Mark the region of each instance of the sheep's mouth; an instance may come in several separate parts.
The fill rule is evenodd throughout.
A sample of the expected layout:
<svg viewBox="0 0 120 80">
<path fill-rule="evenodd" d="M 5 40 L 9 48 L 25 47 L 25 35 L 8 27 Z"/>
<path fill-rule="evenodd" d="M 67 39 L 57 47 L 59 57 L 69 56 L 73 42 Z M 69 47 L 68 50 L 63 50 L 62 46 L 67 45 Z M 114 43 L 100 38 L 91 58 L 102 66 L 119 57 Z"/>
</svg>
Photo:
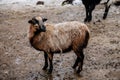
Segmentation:
<svg viewBox="0 0 120 80">
<path fill-rule="evenodd" d="M 40 25 L 36 27 L 36 32 L 34 33 L 38 32 L 36 33 L 45 32 L 46 32 L 46 26 L 44 25 Z"/>
<path fill-rule="evenodd" d="M 42 27 L 40 28 L 42 32 L 45 32 L 46 31 L 46 27 L 47 26 L 43 25 L 39 27 Z"/>
</svg>

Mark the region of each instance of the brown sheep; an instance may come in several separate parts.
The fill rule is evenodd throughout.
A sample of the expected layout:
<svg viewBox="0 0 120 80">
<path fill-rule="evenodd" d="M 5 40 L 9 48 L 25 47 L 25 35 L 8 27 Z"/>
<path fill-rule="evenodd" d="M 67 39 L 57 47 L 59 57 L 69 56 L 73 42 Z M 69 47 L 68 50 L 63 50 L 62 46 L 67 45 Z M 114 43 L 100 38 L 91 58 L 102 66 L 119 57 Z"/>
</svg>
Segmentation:
<svg viewBox="0 0 120 80">
<path fill-rule="evenodd" d="M 77 58 L 74 65 L 73 66 L 74 69 L 78 66 L 77 74 L 78 72 L 79 74 L 82 69 L 84 57 L 83 50 L 87 46 L 89 38 L 89 33 L 90 33 L 88 28 L 84 23 L 76 22 L 78 21 L 67 22 L 56 24 L 46 24 L 44 23 L 47 19 L 39 17 L 35 17 L 28 21 L 28 23 L 32 24 L 30 25 L 29 38 L 31 46 L 38 50 L 43 51 L 44 51 L 45 64 L 43 68 L 43 70 L 46 70 L 48 66 L 48 57 L 49 59 L 50 66 L 48 72 L 48 73 L 52 73 L 53 67 L 52 61 L 53 59 L 53 55 L 54 53 L 67 52 L 73 50 L 77 56 Z"/>
</svg>

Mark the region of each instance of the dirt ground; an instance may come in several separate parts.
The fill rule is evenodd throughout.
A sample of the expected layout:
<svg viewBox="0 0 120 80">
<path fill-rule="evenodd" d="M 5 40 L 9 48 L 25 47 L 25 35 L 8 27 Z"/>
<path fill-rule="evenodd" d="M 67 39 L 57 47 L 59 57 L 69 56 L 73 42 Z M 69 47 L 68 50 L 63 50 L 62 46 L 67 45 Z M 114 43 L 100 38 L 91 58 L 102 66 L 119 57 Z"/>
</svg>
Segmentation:
<svg viewBox="0 0 120 80">
<path fill-rule="evenodd" d="M 111 6 L 108 16 L 107 20 L 102 20 L 102 18 L 104 10 L 104 6 L 102 5 L 97 6 L 93 13 L 93 18 L 92 22 L 88 23 L 86 23 L 88 26 L 91 32 L 91 37 L 88 46 L 84 51 L 85 57 L 83 69 L 83 71 L 78 76 L 75 72 L 71 67 L 74 63 L 76 57 L 73 51 L 70 52 L 62 55 L 63 60 L 61 62 L 61 59 L 60 54 L 55 54 L 54 56 L 53 65 L 54 63 L 54 68 L 53 72 L 50 76 L 44 71 L 42 71 L 42 69 L 44 62 L 43 52 L 37 51 L 31 47 L 29 43 L 28 36 L 29 27 L 28 20 L 32 18 L 34 16 L 40 16 L 45 17 L 48 19 L 47 23 L 56 23 L 68 21 L 78 21 L 83 22 L 83 21 L 85 17 L 85 11 L 83 5 L 79 6 L 73 6 L 69 5 L 65 6 L 34 6 L 26 5 L 22 8 L 18 9 L 19 8 L 13 7 L 11 10 L 10 6 L 1 4 L 0 7 L 0 80 L 120 80 L 120 7 Z M 13 5 L 19 5 L 19 3 L 13 3 Z"/>
</svg>

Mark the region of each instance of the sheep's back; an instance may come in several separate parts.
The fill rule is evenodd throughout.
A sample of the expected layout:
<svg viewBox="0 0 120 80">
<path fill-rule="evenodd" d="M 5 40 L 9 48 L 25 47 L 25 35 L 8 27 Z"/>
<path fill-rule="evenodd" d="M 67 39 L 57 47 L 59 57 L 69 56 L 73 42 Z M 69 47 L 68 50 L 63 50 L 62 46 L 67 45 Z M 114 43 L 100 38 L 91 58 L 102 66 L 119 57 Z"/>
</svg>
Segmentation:
<svg viewBox="0 0 120 80">
<path fill-rule="evenodd" d="M 85 31 L 89 30 L 88 29 L 86 25 L 82 23 L 75 21 L 71 22 L 67 22 L 56 24 L 55 23 L 53 27 L 53 24 L 51 27 L 53 28 L 50 28 L 50 25 L 46 27 L 49 27 L 47 31 L 49 32 L 49 38 L 48 42 L 50 46 L 52 51 L 57 50 L 57 51 L 66 49 L 70 47 L 70 46 L 74 44 L 79 44 L 80 45 L 84 42 L 82 42 L 84 38 L 83 38 L 85 34 Z"/>
</svg>

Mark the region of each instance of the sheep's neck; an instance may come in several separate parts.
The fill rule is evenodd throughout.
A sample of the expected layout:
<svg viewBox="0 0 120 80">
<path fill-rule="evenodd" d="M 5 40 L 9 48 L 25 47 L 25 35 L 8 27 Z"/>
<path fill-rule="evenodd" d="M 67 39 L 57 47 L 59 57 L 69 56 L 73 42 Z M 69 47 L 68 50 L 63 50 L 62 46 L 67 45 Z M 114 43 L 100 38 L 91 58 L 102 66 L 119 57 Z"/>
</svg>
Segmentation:
<svg viewBox="0 0 120 80">
<path fill-rule="evenodd" d="M 30 41 L 31 45 L 33 46 L 37 40 L 38 43 L 37 35 L 33 34 L 35 35 L 31 36 Z"/>
<path fill-rule="evenodd" d="M 40 32 L 39 34 L 35 35 L 32 37 L 31 36 L 30 42 L 31 46 L 38 50 L 42 50 L 42 46 L 43 48 L 41 41 L 41 39 L 42 37 Z"/>
<path fill-rule="evenodd" d="M 38 45 L 40 44 L 41 41 L 40 40 L 42 36 L 42 33 L 40 31 L 39 33 L 35 30 L 34 29 L 30 29 L 29 36 L 29 38 L 31 46 L 32 46 L 36 49 L 38 49 Z M 40 47 L 41 46 L 39 46 L 39 47 Z"/>
</svg>

